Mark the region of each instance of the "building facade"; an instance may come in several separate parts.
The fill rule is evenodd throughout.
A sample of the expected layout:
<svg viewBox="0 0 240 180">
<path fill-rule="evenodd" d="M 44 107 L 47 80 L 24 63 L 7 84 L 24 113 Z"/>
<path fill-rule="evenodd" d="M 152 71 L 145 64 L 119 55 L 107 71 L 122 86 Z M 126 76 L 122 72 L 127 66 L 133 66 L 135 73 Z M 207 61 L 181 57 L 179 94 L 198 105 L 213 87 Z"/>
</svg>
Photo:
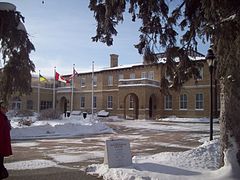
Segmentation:
<svg viewBox="0 0 240 180">
<path fill-rule="evenodd" d="M 160 89 L 160 81 L 165 72 L 165 63 L 160 63 L 148 65 L 142 64 L 138 64 L 122 66 L 118 66 L 118 55 L 114 54 L 110 54 L 110 67 L 105 69 L 93 72 L 80 73 L 75 77 L 73 85 L 66 85 L 57 81 L 57 87 L 53 89 L 53 83 L 49 82 L 38 85 L 37 76 L 32 82 L 32 94 L 25 96 L 15 96 L 11 99 L 12 109 L 27 109 L 37 111 L 54 107 L 53 99 L 55 99 L 55 108 L 61 112 L 70 111 L 79 111 L 91 113 L 93 106 L 93 111 L 97 112 L 101 110 L 106 110 L 112 115 L 116 115 L 123 118 L 138 119 L 154 119 L 171 116 L 184 117 L 208 117 L 210 112 L 210 78 L 208 66 L 206 61 L 202 55 L 198 53 L 198 61 L 204 63 L 200 71 L 201 77 L 197 83 L 192 79 L 185 83 L 179 91 L 170 91 L 169 95 L 163 94 Z M 219 109 L 218 104 L 217 88 L 214 84 L 214 114 L 217 114 Z M 55 98 L 52 97 L 55 93 Z"/>
</svg>

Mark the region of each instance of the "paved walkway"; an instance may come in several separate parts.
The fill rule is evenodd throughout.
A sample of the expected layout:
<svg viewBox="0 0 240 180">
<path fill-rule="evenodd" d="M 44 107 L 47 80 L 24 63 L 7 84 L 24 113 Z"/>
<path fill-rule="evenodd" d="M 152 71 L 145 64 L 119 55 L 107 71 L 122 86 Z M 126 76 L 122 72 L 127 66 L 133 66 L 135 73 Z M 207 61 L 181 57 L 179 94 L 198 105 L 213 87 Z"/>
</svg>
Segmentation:
<svg viewBox="0 0 240 180">
<path fill-rule="evenodd" d="M 82 171 L 75 169 L 54 168 L 51 167 L 52 168 L 48 168 L 33 170 L 29 170 L 13 171 L 9 171 L 10 176 L 9 176 L 8 180 L 99 180 L 102 178 L 98 178 L 91 176 L 87 175 Z"/>
<path fill-rule="evenodd" d="M 89 164 L 103 163 L 105 140 L 111 138 L 126 138 L 130 140 L 132 155 L 149 155 L 166 151 L 183 151 L 191 149 L 201 144 L 198 140 L 209 135 L 208 128 L 209 130 L 209 124 L 195 124 L 159 122 L 151 121 L 148 125 L 152 127 L 158 126 L 164 129 L 162 130 L 150 128 L 137 127 L 141 122 L 136 123 L 136 127 L 128 126 L 128 123 L 124 122 L 105 122 L 117 132 L 113 134 L 106 134 L 87 136 L 82 136 L 71 138 L 45 139 L 16 141 L 12 142 L 14 155 L 6 159 L 6 163 L 17 162 L 28 162 L 31 160 L 47 160 L 57 164 L 59 167 L 54 167 L 41 169 L 29 170 L 27 168 L 22 170 L 9 170 L 10 175 L 9 180 L 14 180 L 18 179 L 25 180 L 42 180 L 46 179 L 50 180 L 59 179 L 69 179 L 73 180 L 78 179 L 91 180 L 100 178 L 93 177 L 85 174 L 84 170 Z M 134 125 L 134 120 L 130 122 Z M 218 134 L 218 130 L 213 133 Z"/>
</svg>

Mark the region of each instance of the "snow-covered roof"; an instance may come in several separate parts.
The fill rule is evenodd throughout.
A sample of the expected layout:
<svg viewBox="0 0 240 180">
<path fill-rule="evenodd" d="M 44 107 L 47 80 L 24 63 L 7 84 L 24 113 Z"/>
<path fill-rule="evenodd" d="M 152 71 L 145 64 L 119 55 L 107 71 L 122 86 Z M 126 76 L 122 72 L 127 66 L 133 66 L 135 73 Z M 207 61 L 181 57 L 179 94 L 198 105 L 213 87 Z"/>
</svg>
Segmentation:
<svg viewBox="0 0 240 180">
<path fill-rule="evenodd" d="M 105 71 L 118 70 L 124 69 L 131 68 L 138 66 L 143 66 L 146 64 L 142 63 L 138 62 L 140 63 L 130 64 L 122 65 L 114 67 L 108 67 L 97 69 L 94 70 L 94 73 L 99 72 Z M 206 59 L 203 57 L 195 57 L 189 56 L 189 59 L 191 60 L 198 61 Z M 166 63 L 166 58 L 164 57 L 159 57 L 158 63 L 156 64 Z M 79 73 L 80 74 L 91 73 L 91 71 L 87 71 Z M 178 62 L 179 62 L 179 58 L 175 58 L 175 61 Z"/>
</svg>

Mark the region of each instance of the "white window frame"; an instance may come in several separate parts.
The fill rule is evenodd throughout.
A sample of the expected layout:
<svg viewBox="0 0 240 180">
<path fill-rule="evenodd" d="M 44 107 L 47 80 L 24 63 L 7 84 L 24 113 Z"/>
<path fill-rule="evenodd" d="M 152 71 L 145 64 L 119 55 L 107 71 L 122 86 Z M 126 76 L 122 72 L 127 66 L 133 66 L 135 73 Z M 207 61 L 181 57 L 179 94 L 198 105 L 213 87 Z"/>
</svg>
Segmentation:
<svg viewBox="0 0 240 180">
<path fill-rule="evenodd" d="M 179 109 L 182 110 L 187 110 L 188 108 L 188 98 L 187 94 L 181 94 L 179 98 Z"/>
<path fill-rule="evenodd" d="M 98 76 L 94 75 L 93 80 L 93 86 L 95 86 L 96 88 L 97 84 L 97 77 Z"/>
<path fill-rule="evenodd" d="M 148 74 L 148 79 L 150 79 L 154 80 L 154 71 L 149 71 Z"/>
<path fill-rule="evenodd" d="M 107 96 L 107 109 L 113 109 L 113 96 Z"/>
<path fill-rule="evenodd" d="M 85 108 L 85 96 L 81 96 L 80 99 L 80 108 Z"/>
<path fill-rule="evenodd" d="M 110 75 L 108 77 L 108 86 L 113 86 L 113 77 L 114 76 Z"/>
<path fill-rule="evenodd" d="M 204 110 L 204 94 L 202 93 L 197 93 L 195 96 L 195 110 Z M 198 95 L 199 97 L 201 94 L 202 98 L 200 99 L 199 99 Z M 198 107 L 199 105 L 202 107 Z M 201 105 L 199 104 L 203 104 Z"/>
<path fill-rule="evenodd" d="M 204 67 L 198 67 L 198 69 L 200 72 L 200 77 L 196 80 L 203 80 L 203 78 L 204 72 L 203 74 L 204 70 L 203 72 Z"/>
<path fill-rule="evenodd" d="M 173 106 L 172 101 L 172 95 L 166 95 L 168 96 L 164 96 L 164 106 L 165 110 L 172 110 L 172 104 Z"/>
<path fill-rule="evenodd" d="M 81 86 L 81 87 L 85 87 L 86 85 L 86 78 L 81 78 L 80 82 Z"/>
<path fill-rule="evenodd" d="M 141 72 L 141 79 L 146 79 L 147 77 L 147 72 Z"/>
<path fill-rule="evenodd" d="M 118 80 L 123 79 L 124 79 L 124 74 L 119 74 L 118 76 Z"/>
<path fill-rule="evenodd" d="M 131 73 L 130 75 L 130 79 L 135 79 L 135 73 Z"/>
</svg>

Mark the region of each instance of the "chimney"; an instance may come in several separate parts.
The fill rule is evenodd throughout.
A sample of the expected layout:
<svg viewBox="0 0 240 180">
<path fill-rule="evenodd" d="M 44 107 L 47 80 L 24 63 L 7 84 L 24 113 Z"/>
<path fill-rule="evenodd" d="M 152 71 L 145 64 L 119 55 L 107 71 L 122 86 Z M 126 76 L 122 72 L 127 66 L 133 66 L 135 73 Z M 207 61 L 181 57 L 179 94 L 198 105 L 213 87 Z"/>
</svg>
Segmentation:
<svg viewBox="0 0 240 180">
<path fill-rule="evenodd" d="M 110 67 L 112 68 L 113 67 L 117 67 L 118 65 L 118 55 L 116 54 L 110 54 Z"/>
</svg>

